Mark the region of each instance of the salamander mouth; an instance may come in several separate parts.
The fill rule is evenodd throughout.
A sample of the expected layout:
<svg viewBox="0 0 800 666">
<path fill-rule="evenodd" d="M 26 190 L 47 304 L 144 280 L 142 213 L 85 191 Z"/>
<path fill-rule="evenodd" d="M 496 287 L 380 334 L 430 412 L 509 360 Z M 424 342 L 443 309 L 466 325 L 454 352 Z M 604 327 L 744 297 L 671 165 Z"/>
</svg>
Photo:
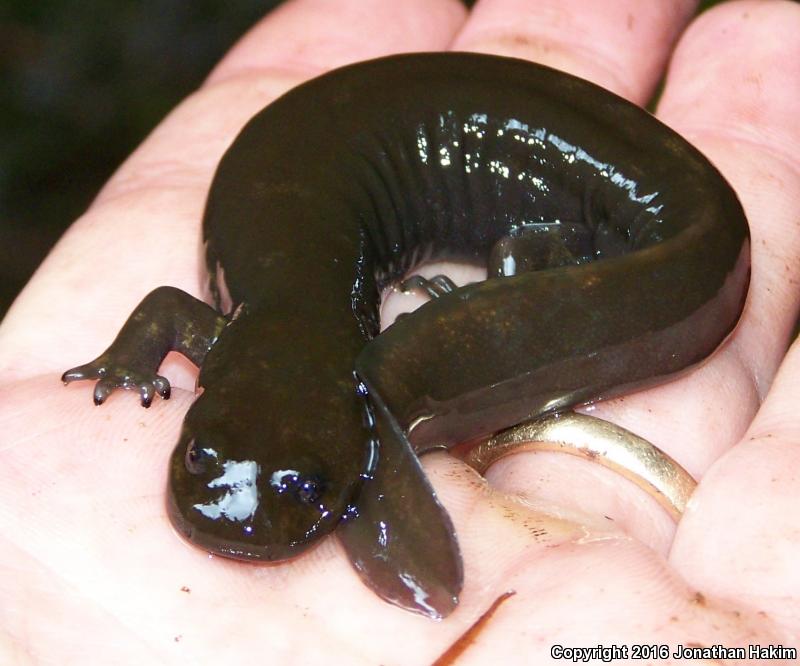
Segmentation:
<svg viewBox="0 0 800 666">
<path fill-rule="evenodd" d="M 217 534 L 216 531 L 191 520 L 187 520 L 173 503 L 171 496 L 168 507 L 170 519 L 174 527 L 179 534 L 193 545 L 214 554 L 233 559 L 244 561 L 278 562 L 290 559 L 299 555 L 312 545 L 312 541 L 302 544 L 296 543 L 282 546 L 278 543 L 261 544 L 252 542 L 247 539 L 248 528 L 255 530 L 250 526 L 242 526 L 240 539 L 231 534 Z"/>
<path fill-rule="evenodd" d="M 216 518 L 202 513 L 197 509 L 197 504 L 180 503 L 179 494 L 169 490 L 167 497 L 168 515 L 173 526 L 180 535 L 193 544 L 215 554 L 239 560 L 278 561 L 290 559 L 299 555 L 318 541 L 318 537 L 328 533 L 336 523 L 327 516 L 319 518 L 306 528 L 299 527 L 299 535 L 294 537 L 284 534 L 282 529 L 273 529 L 264 510 L 258 509 L 252 517 L 239 521 L 220 513 Z M 299 519 L 296 524 L 300 525 L 305 522 Z"/>
</svg>

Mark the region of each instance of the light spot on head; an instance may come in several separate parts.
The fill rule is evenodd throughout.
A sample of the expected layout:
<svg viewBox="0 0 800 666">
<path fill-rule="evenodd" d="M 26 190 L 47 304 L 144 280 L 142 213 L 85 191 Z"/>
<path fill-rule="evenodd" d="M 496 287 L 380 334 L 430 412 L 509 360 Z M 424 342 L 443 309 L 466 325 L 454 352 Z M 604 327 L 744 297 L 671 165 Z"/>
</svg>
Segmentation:
<svg viewBox="0 0 800 666">
<path fill-rule="evenodd" d="M 208 488 L 229 488 L 223 495 L 214 501 L 203 504 L 196 504 L 192 507 L 208 518 L 215 519 L 223 517 L 233 521 L 244 521 L 250 519 L 255 513 L 259 504 L 259 494 L 256 481 L 259 473 L 259 468 L 257 462 L 250 460 L 244 461 L 228 461 L 223 464 L 223 474 L 207 483 Z"/>
</svg>

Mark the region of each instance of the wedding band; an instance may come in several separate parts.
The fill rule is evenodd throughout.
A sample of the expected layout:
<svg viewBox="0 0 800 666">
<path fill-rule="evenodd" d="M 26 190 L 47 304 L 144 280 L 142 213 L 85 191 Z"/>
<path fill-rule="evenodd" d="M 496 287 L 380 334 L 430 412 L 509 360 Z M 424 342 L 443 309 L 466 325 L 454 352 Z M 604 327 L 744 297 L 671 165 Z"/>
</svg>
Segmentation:
<svg viewBox="0 0 800 666">
<path fill-rule="evenodd" d="M 467 454 L 465 461 L 482 475 L 494 462 L 506 456 L 523 451 L 555 451 L 583 457 L 617 472 L 650 494 L 675 520 L 679 520 L 696 485 L 691 475 L 673 459 L 648 441 L 623 428 L 602 419 L 572 412 L 543 416 L 505 430 L 482 442 Z"/>
</svg>

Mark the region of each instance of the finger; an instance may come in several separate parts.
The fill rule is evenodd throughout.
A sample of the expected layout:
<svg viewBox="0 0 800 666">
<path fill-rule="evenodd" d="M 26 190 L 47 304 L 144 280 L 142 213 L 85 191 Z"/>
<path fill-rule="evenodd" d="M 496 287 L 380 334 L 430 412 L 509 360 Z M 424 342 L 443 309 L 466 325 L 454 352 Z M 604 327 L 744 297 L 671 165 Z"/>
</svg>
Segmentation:
<svg viewBox="0 0 800 666">
<path fill-rule="evenodd" d="M 664 114 L 703 147 L 738 188 L 754 234 L 753 283 L 745 319 L 728 353 L 752 371 L 752 382 L 763 392 L 771 377 L 797 309 L 800 201 L 800 127 L 796 122 L 800 106 L 800 6 L 787 2 L 725 4 L 699 21 L 676 54 L 674 75 L 684 77 L 688 87 L 682 98 L 665 94 Z M 800 494 L 797 409 L 796 399 L 800 378 L 800 349 L 796 344 L 786 359 L 765 402 L 743 442 L 711 468 L 698 489 L 676 537 L 670 561 L 690 581 L 725 597 L 742 599 L 771 618 L 797 628 L 800 624 L 800 579 L 796 567 L 800 546 L 797 499 Z M 696 58 L 702 53 L 704 68 L 691 72 L 685 59 Z M 705 77 L 710 74 L 725 82 L 710 94 Z"/>
<path fill-rule="evenodd" d="M 597 412 L 657 444 L 698 477 L 742 436 L 757 408 L 785 348 L 798 307 L 800 237 L 795 222 L 800 214 L 800 129 L 797 124 L 799 65 L 795 2 L 727 2 L 698 17 L 676 48 L 657 115 L 710 157 L 738 193 L 749 221 L 752 238 L 752 279 L 743 318 L 728 345 L 684 379 L 634 396 L 628 401 L 598 406 Z"/>
<path fill-rule="evenodd" d="M 612 522 L 571 515 L 561 507 L 552 510 L 535 497 L 498 492 L 450 458 L 425 456 L 426 468 L 455 521 L 465 562 L 465 587 L 461 606 L 441 629 L 448 632 L 454 624 L 465 629 L 504 592 L 514 591 L 470 644 L 457 664 L 514 663 L 522 653 L 528 663 L 549 663 L 552 646 L 610 645 L 609 636 L 615 637 L 613 643 L 631 648 L 638 645 L 741 645 L 743 635 L 753 644 L 787 644 L 782 631 L 754 610 L 700 593 L 672 572 L 658 553 L 615 530 Z M 668 659 L 644 655 L 643 663 L 667 663 Z M 637 660 L 633 653 L 619 661 Z"/>
<path fill-rule="evenodd" d="M 711 468 L 697 491 L 676 535 L 670 558 L 671 565 L 689 582 L 714 595 L 745 602 L 765 617 L 795 633 L 800 629 L 800 573 L 796 564 L 800 558 L 800 516 L 797 509 L 800 496 L 800 447 L 800 421 L 797 417 L 796 397 L 800 391 L 800 343 L 794 343 L 763 406 L 743 442 Z"/>
<path fill-rule="evenodd" d="M 722 172 L 739 194 L 749 222 L 752 238 L 752 280 L 742 320 L 729 343 L 685 379 L 633 397 L 613 417 L 627 428 L 655 442 L 697 476 L 743 435 L 780 359 L 797 309 L 800 239 L 796 224 L 800 212 L 799 167 L 800 129 L 797 125 L 800 68 L 794 18 L 798 8 L 794 3 L 776 2 L 758 3 L 738 2 L 723 4 L 699 17 L 677 47 L 658 111 L 660 117 L 703 151 Z M 651 411 L 637 410 L 641 400 Z"/>
<path fill-rule="evenodd" d="M 702 18 L 676 54 L 660 106 L 658 115 L 701 148 L 717 165 L 737 190 L 748 217 L 752 236 L 752 282 L 746 314 L 736 336 L 735 348 L 751 371 L 760 395 L 765 393 L 787 345 L 800 301 L 797 285 L 800 275 L 800 232 L 796 223 L 800 210 L 800 128 L 797 121 L 800 109 L 800 42 L 797 38 L 797 3 L 779 2 L 737 2 L 722 6 Z"/>
<path fill-rule="evenodd" d="M 710 157 L 739 193 L 751 227 L 753 271 L 750 292 L 741 323 L 728 343 L 710 360 L 679 381 L 595 407 L 597 413 L 656 443 L 698 478 L 744 434 L 783 351 L 797 310 L 800 239 L 796 224 L 800 211 L 799 153 L 800 129 L 796 124 L 800 72 L 795 3 L 775 2 L 762 3 L 738 2 L 721 5 L 698 18 L 677 47 L 657 114 Z"/>
<path fill-rule="evenodd" d="M 458 0 L 411 0 L 393 4 L 374 0 L 331 3 L 327 0 L 304 0 L 304 2 L 285 3 L 271 14 L 269 21 L 263 21 L 243 37 L 209 77 L 211 83 L 254 69 L 263 70 L 271 68 L 300 72 L 304 77 L 351 63 L 388 54 L 442 48 L 452 40 L 454 31 L 463 21 L 466 15 L 465 6 Z"/>
<path fill-rule="evenodd" d="M 647 101 L 661 76 L 673 43 L 693 12 L 696 4 L 695 0 L 682 0 L 666 3 L 660 0 L 625 0 L 614 2 L 587 2 L 583 0 L 546 0 L 534 3 L 523 0 L 482 0 L 476 4 L 470 17 L 453 44 L 452 49 L 485 52 L 522 58 L 549 65 L 592 81 L 640 104 Z"/>
<path fill-rule="evenodd" d="M 116 173 L 87 214 L 67 232 L 10 311 L 0 331 L 0 366 L 9 380 L 42 372 L 50 372 L 98 354 L 142 295 L 159 284 L 172 284 L 197 295 L 202 287 L 198 269 L 199 227 L 206 192 L 218 159 L 246 120 L 280 93 L 329 66 L 399 50 L 430 50 L 445 47 L 463 18 L 464 10 L 457 0 L 415 0 L 399 3 L 388 0 L 372 0 L 366 12 L 363 0 L 349 0 L 333 3 L 316 0 L 295 0 L 264 19 L 220 65 L 206 85 L 177 108 Z M 166 371 L 176 385 L 191 388 L 194 380 L 189 364 L 168 358 Z"/>
</svg>

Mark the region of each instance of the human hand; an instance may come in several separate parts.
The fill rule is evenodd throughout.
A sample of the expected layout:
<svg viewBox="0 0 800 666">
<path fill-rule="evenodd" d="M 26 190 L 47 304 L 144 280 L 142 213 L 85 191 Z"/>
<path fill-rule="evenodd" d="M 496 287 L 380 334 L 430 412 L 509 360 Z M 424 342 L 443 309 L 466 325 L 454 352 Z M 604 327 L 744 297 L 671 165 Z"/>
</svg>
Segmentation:
<svg viewBox="0 0 800 666">
<path fill-rule="evenodd" d="M 620 2 L 483 0 L 469 16 L 452 0 L 409 0 L 405 3 L 305 0 L 289 3 L 265 19 L 227 56 L 202 88 L 167 118 L 117 173 L 47 259 L 0 327 L 0 456 L 0 582 L 3 599 L 0 663 L 223 663 L 257 655 L 286 662 L 429 663 L 448 648 L 502 592 L 514 591 L 458 662 L 545 661 L 552 645 L 800 645 L 800 582 L 793 566 L 800 546 L 796 509 L 800 488 L 791 438 L 800 428 L 789 406 L 800 380 L 800 348 L 789 353 L 759 414 L 752 420 L 775 374 L 797 310 L 800 201 L 800 39 L 800 8 L 790 2 L 731 2 L 707 13 L 683 33 L 694 3 L 626 0 Z M 101 409 L 92 409 L 89 386 L 61 387 L 57 380 L 64 368 L 94 357 L 104 349 L 135 304 L 155 286 L 168 283 L 199 295 L 199 222 L 210 179 L 222 153 L 246 120 L 271 100 L 304 79 L 335 66 L 399 51 L 452 48 L 526 57 L 593 80 L 639 104 L 647 101 L 681 32 L 658 114 L 713 159 L 740 194 L 753 234 L 753 284 L 742 324 L 712 360 L 675 383 L 591 407 L 591 413 L 624 425 L 670 454 L 702 481 L 677 531 L 658 504 L 620 477 L 589 462 L 553 453 L 521 454 L 494 464 L 484 481 L 462 463 L 445 453 L 424 456 L 425 467 L 456 525 L 465 562 L 466 583 L 459 610 L 439 624 L 384 604 L 358 581 L 335 539 L 328 539 L 306 556 L 278 566 L 249 565 L 210 556 L 175 537 L 164 510 L 167 461 L 193 393 L 195 368 L 171 355 L 161 369 L 174 386 L 173 399 L 144 412 L 133 393 L 112 396 Z"/>
</svg>

